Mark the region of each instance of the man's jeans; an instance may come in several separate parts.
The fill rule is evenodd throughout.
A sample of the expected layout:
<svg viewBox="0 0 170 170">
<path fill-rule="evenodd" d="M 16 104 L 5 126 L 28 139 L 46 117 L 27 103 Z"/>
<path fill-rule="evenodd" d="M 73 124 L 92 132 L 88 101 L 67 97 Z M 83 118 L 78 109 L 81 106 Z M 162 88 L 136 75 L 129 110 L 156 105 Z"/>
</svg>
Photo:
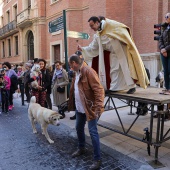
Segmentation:
<svg viewBox="0 0 170 170">
<path fill-rule="evenodd" d="M 169 53 L 167 57 L 164 57 L 161 53 L 161 59 L 164 71 L 164 75 L 165 87 L 166 89 L 170 90 L 170 55 Z"/>
<path fill-rule="evenodd" d="M 92 120 L 88 121 L 88 127 L 91 138 L 94 151 L 94 160 L 99 160 L 101 159 L 100 154 L 100 145 L 98 132 L 97 127 L 97 119 Z M 86 121 L 86 116 L 84 112 L 84 114 L 77 111 L 76 112 L 76 126 L 77 134 L 79 142 L 79 148 L 81 148 L 85 147 L 85 134 L 84 129 Z"/>
</svg>

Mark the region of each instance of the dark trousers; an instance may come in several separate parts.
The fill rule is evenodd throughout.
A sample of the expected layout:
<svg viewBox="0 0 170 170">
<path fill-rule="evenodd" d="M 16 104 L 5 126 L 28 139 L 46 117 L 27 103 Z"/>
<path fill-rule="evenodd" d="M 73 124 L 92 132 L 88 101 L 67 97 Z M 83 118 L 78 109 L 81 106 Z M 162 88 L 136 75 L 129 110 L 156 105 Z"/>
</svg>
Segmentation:
<svg viewBox="0 0 170 170">
<path fill-rule="evenodd" d="M 101 159 L 100 150 L 100 145 L 99 136 L 97 128 L 97 119 L 93 119 L 95 120 L 91 120 L 87 122 L 88 124 L 89 133 L 91 138 L 93 147 L 94 155 L 94 160 L 99 160 Z M 86 116 L 84 112 L 84 114 L 77 111 L 76 112 L 76 129 L 79 143 L 78 147 L 80 148 L 84 148 L 85 146 L 85 133 L 84 129 L 86 121 Z"/>
<path fill-rule="evenodd" d="M 170 90 L 170 55 L 169 53 L 167 57 L 164 57 L 161 53 L 161 59 L 164 71 L 164 75 L 165 87 L 167 90 Z"/>
<path fill-rule="evenodd" d="M 31 95 L 30 94 L 30 87 L 27 85 L 25 85 L 25 91 L 26 99 L 29 103 Z"/>
<path fill-rule="evenodd" d="M 2 107 L 2 112 L 5 112 L 3 111 L 8 112 L 9 102 L 9 90 L 1 89 L 1 93 Z"/>
<path fill-rule="evenodd" d="M 52 109 L 52 103 L 51 98 L 49 93 L 46 93 L 46 108 Z"/>
<path fill-rule="evenodd" d="M 10 89 L 9 96 L 9 105 L 13 105 L 13 94 L 14 94 L 13 90 Z"/>
</svg>

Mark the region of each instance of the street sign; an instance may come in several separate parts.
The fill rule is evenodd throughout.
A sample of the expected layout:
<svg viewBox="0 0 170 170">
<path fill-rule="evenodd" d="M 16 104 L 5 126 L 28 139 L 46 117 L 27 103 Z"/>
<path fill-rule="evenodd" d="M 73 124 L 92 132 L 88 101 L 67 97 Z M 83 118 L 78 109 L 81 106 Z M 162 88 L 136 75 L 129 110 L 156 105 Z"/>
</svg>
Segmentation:
<svg viewBox="0 0 170 170">
<path fill-rule="evenodd" d="M 71 31 L 67 31 L 67 37 L 75 38 L 88 39 L 90 38 L 90 35 L 86 33 L 79 32 Z"/>
<path fill-rule="evenodd" d="M 54 20 L 49 22 L 49 32 L 51 33 L 56 32 L 64 28 L 63 21 L 63 16 L 60 16 L 60 17 Z"/>
</svg>

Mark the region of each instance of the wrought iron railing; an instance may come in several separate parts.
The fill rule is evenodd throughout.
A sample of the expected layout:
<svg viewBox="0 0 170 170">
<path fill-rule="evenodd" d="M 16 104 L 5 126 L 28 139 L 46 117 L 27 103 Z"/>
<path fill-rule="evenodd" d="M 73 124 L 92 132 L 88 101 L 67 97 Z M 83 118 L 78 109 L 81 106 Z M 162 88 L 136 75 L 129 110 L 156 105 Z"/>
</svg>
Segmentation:
<svg viewBox="0 0 170 170">
<path fill-rule="evenodd" d="M 16 20 L 13 20 L 13 21 L 6 25 L 0 29 L 0 36 L 2 36 L 7 33 L 13 30 L 17 27 L 16 22 Z"/>
</svg>

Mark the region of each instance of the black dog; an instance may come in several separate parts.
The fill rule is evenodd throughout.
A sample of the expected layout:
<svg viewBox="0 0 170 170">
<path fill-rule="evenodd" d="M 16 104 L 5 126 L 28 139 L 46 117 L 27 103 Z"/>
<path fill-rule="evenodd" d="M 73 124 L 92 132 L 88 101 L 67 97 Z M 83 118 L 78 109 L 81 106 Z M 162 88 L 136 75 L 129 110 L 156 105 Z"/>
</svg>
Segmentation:
<svg viewBox="0 0 170 170">
<path fill-rule="evenodd" d="M 148 112 L 148 105 L 145 103 L 138 102 L 138 104 L 136 114 L 139 115 L 145 116 Z"/>
<path fill-rule="evenodd" d="M 148 112 L 148 104 L 140 102 L 138 102 L 138 104 L 136 114 L 139 115 L 145 116 Z M 150 74 L 149 69 L 148 69 L 145 67 L 146 72 L 149 80 L 150 80 Z"/>
<path fill-rule="evenodd" d="M 61 114 L 63 119 L 64 117 L 65 119 L 65 112 L 68 111 L 68 100 L 66 101 L 60 105 L 58 106 L 58 110 L 59 114 Z"/>
<path fill-rule="evenodd" d="M 164 72 L 162 71 L 160 71 L 156 77 L 155 80 L 158 84 L 158 88 L 163 88 L 164 84 Z"/>
</svg>

